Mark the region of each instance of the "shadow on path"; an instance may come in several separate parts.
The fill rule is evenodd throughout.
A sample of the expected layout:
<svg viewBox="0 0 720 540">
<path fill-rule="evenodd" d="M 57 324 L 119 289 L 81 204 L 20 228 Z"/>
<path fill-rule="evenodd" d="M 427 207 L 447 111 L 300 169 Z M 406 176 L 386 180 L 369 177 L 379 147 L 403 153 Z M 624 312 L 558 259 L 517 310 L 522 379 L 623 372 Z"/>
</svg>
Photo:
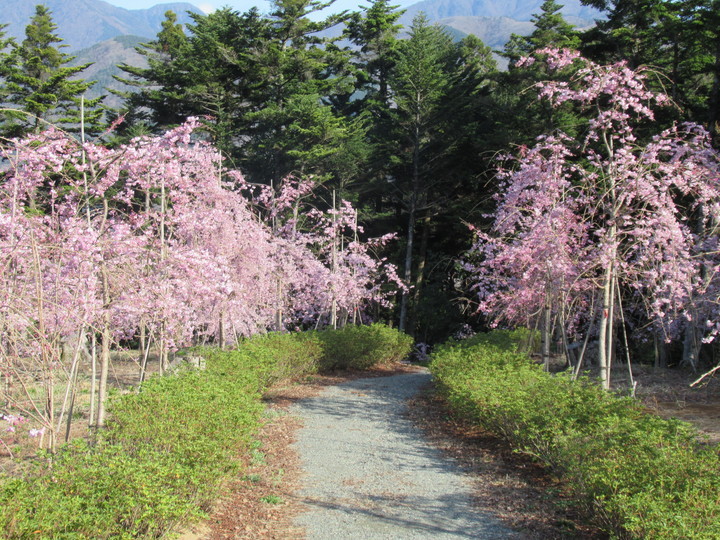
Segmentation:
<svg viewBox="0 0 720 540">
<path fill-rule="evenodd" d="M 298 402 L 291 411 L 303 419 L 304 428 L 300 430 L 296 446 L 305 475 L 300 497 L 309 509 L 298 518 L 297 524 L 305 527 L 310 540 L 332 539 L 417 538 L 447 539 L 472 538 L 502 539 L 523 537 L 498 523 L 497 519 L 472 507 L 472 490 L 470 482 L 456 464 L 429 445 L 407 417 L 406 401 L 417 394 L 431 379 L 425 370 L 386 377 L 353 380 L 324 390 L 319 396 Z"/>
</svg>

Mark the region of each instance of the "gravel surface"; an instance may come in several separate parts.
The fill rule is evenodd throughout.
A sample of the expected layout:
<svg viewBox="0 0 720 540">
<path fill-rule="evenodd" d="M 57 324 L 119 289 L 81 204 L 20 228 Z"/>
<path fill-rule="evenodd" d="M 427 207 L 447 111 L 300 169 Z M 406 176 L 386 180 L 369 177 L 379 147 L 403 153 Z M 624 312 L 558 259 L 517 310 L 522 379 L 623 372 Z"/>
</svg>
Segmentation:
<svg viewBox="0 0 720 540">
<path fill-rule="evenodd" d="M 386 377 L 359 379 L 328 388 L 319 396 L 301 401 L 293 407 L 292 413 L 302 418 L 304 426 L 299 432 L 295 445 L 305 474 L 300 498 L 308 509 L 297 518 L 296 524 L 305 528 L 308 540 L 387 539 L 446 539 L 469 538 L 499 539 L 518 538 L 522 536 L 502 525 L 492 516 L 473 508 L 471 481 L 454 462 L 429 445 L 407 417 L 405 402 L 430 381 L 430 374 L 423 370 Z"/>
</svg>

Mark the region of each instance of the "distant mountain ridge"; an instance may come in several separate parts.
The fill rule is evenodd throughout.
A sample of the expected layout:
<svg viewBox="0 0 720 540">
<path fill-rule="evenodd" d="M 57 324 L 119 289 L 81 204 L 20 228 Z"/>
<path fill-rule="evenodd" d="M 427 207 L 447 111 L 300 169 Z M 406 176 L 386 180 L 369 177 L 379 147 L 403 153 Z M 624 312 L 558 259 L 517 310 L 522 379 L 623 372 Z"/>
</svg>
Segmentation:
<svg viewBox="0 0 720 540">
<path fill-rule="evenodd" d="M 438 20 L 437 23 L 460 32 L 464 35 L 472 34 L 480 38 L 484 44 L 495 50 L 502 49 L 511 34 L 526 35 L 532 33 L 534 27 L 531 21 L 521 21 L 506 17 L 464 16 L 453 16 Z"/>
<path fill-rule="evenodd" d="M 424 0 L 406 8 L 406 17 L 413 18 L 418 12 L 423 11 L 431 21 L 435 21 L 452 17 L 467 17 L 471 16 L 484 17 L 504 17 L 518 21 L 530 21 L 534 14 L 540 13 L 543 0 Z M 563 5 L 561 12 L 565 17 L 571 17 L 591 22 L 600 16 L 600 12 L 595 9 L 581 4 L 580 0 L 557 0 L 559 4 Z"/>
<path fill-rule="evenodd" d="M 67 46 L 65 52 L 78 55 L 73 65 L 94 64 L 78 77 L 97 81 L 89 97 L 107 93 L 103 88 L 128 89 L 111 76 L 120 73 L 116 65 L 122 63 L 144 67 L 148 61 L 134 50 L 138 43 L 155 39 L 168 10 L 175 12 L 180 23 L 186 24 L 192 21 L 186 12 L 201 13 L 197 7 L 187 2 L 175 2 L 159 4 L 146 9 L 130 10 L 114 6 L 103 0 L 0 0 L 0 23 L 8 23 L 7 34 L 21 41 L 24 37 L 25 29 L 38 3 L 42 3 L 48 7 L 58 28 L 57 32 Z M 543 0 L 425 0 L 407 7 L 399 22 L 408 28 L 414 16 L 423 10 L 430 21 L 445 26 L 457 40 L 466 34 L 474 34 L 494 50 L 500 50 L 512 34 L 527 35 L 533 31 L 532 16 L 539 13 Z M 557 0 L 563 7 L 562 12 L 568 22 L 582 28 L 590 27 L 601 14 L 597 10 L 582 5 L 579 0 Z M 119 99 L 111 95 L 106 102 L 110 106 L 119 106 Z M 332 34 L 340 33 L 336 27 Z"/>
<path fill-rule="evenodd" d="M 125 64 L 140 67 L 147 67 L 147 58 L 135 50 L 142 42 L 147 42 L 149 38 L 131 35 L 120 35 L 108 40 L 103 41 L 83 50 L 76 52 L 77 56 L 70 64 L 75 66 L 93 62 L 90 66 L 79 75 L 80 79 L 95 81 L 95 85 L 88 91 L 87 97 L 91 98 L 106 95 L 104 103 L 109 108 L 120 108 L 123 100 L 118 96 L 108 92 L 107 88 L 119 91 L 131 91 L 132 88 L 114 79 L 113 76 L 123 74 L 116 65 Z"/>
<path fill-rule="evenodd" d="M 6 33 L 20 41 L 24 38 L 26 28 L 37 4 L 43 4 L 48 7 L 58 28 L 57 32 L 67 46 L 66 52 L 71 52 L 91 47 L 97 43 L 123 35 L 135 35 L 146 38 L 154 38 L 160 29 L 166 11 L 171 10 L 178 14 L 179 22 L 186 23 L 190 21 L 186 11 L 201 13 L 197 7 L 187 2 L 179 2 L 160 4 L 146 9 L 130 10 L 114 6 L 102 0 L 0 0 L 0 23 L 9 24 Z"/>
<path fill-rule="evenodd" d="M 531 21 L 534 15 L 541 13 L 542 0 L 425 0 L 407 7 L 400 21 L 406 28 L 410 26 L 414 17 L 422 11 L 430 21 L 445 26 L 463 34 L 474 34 L 494 50 L 501 50 L 512 34 L 525 35 L 531 34 L 535 27 Z M 601 12 L 581 4 L 580 0 L 557 0 L 563 7 L 561 12 L 567 21 L 580 29 L 585 29 L 593 25 L 596 19 L 601 18 Z"/>
</svg>

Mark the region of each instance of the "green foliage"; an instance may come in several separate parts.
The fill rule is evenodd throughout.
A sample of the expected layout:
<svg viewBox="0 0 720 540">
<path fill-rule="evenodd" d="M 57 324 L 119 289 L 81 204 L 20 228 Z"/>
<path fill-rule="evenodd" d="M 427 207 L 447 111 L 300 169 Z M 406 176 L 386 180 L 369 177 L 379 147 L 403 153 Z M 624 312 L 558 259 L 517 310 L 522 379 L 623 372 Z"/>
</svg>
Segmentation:
<svg viewBox="0 0 720 540">
<path fill-rule="evenodd" d="M 440 347 L 433 356 L 431 367 L 452 407 L 471 420 L 505 438 L 519 450 L 536 457 L 562 476 L 580 504 L 595 515 L 599 523 L 610 533 L 635 538 L 717 538 L 720 534 L 720 525 L 718 521 L 720 482 L 717 475 L 720 459 L 717 449 L 700 445 L 695 431 L 688 424 L 647 414 L 634 400 L 617 397 L 586 380 L 574 381 L 563 375 L 554 376 L 544 372 L 517 348 L 527 341 L 528 333 L 493 332 L 459 343 L 452 342 Z"/>
<path fill-rule="evenodd" d="M 349 326 L 336 330 L 326 330 L 318 332 L 317 335 L 323 346 L 323 357 L 321 361 L 321 369 L 367 369 L 375 365 L 387 364 L 401 360 L 411 352 L 413 344 L 411 337 L 399 331 L 380 324 L 374 324 L 369 326 Z"/>
<path fill-rule="evenodd" d="M 4 137 L 14 137 L 44 130 L 49 123 L 68 129 L 76 129 L 80 122 L 81 96 L 93 85 L 75 77 L 90 64 L 72 67 L 68 64 L 75 58 L 61 52 L 61 40 L 56 33 L 57 27 L 52 20 L 50 11 L 44 5 L 36 5 L 35 13 L 25 31 L 26 37 L 19 46 L 13 44 L 13 49 L 6 58 L 0 74 L 6 78 L 5 99 L 13 111 L 6 111 L 1 131 Z M 85 126 L 89 132 L 97 131 L 102 111 L 99 106 L 102 97 L 86 101 L 83 105 Z"/>
<path fill-rule="evenodd" d="M 363 368 L 400 359 L 410 351 L 410 337 L 379 324 L 368 327 L 347 327 L 340 330 L 289 334 L 273 333 L 246 339 L 236 351 L 201 347 L 190 352 L 205 357 L 206 369 L 202 371 L 185 371 L 173 377 L 156 377 L 145 382 L 137 393 L 116 396 L 110 407 L 111 419 L 94 447 L 80 440 L 65 446 L 50 460 L 45 460 L 25 478 L 0 478 L 0 527 L 4 538 L 127 538 L 163 536 L 179 523 L 199 517 L 217 496 L 221 481 L 240 467 L 236 457 L 243 452 L 258 462 L 265 458 L 253 437 L 263 414 L 262 393 L 273 382 L 296 379 L 316 372 L 322 367 Z M 282 502 L 278 496 L 270 495 L 262 499 L 270 505 Z M 349 354 L 358 354 L 358 361 L 353 360 Z"/>
<path fill-rule="evenodd" d="M 157 39 L 137 49 L 149 59 L 147 68 L 125 65 L 119 66 L 126 76 L 117 80 L 138 88 L 139 92 L 125 94 L 128 124 L 146 121 L 153 129 L 160 130 L 179 123 L 191 115 L 202 117 L 208 133 L 219 150 L 255 182 L 269 184 L 290 174 L 328 176 L 338 176 L 349 169 L 334 170 L 341 155 L 347 159 L 345 149 L 363 139 L 361 124 L 337 114 L 328 104 L 336 95 L 352 95 L 352 85 L 348 76 L 349 52 L 332 44 L 332 40 L 318 36 L 322 31 L 337 24 L 343 16 L 334 14 L 316 22 L 314 15 L 326 5 L 317 2 L 276 0 L 269 15 L 262 15 L 255 7 L 242 14 L 227 7 L 207 15 L 193 14 L 187 37 L 170 10 Z"/>
<path fill-rule="evenodd" d="M 263 385 L 268 385 L 280 380 L 295 380 L 318 371 L 323 352 L 321 343 L 312 332 L 291 334 L 273 333 L 254 337 L 245 341 L 238 352 L 243 355 L 247 355 L 255 366 L 263 366 Z"/>
<path fill-rule="evenodd" d="M 0 494 L 0 526 L 6 538 L 93 538 L 157 536 L 182 520 L 201 515 L 199 507 L 194 504 L 200 491 L 206 487 L 200 471 L 183 466 L 175 461 L 175 456 L 143 447 L 131 456 L 126 445 L 100 444 L 93 448 L 79 441 L 62 449 L 56 457 L 52 469 L 43 468 L 28 480 L 14 479 L 4 482 Z"/>
<path fill-rule="evenodd" d="M 513 64 L 517 62 L 521 56 L 528 56 L 536 50 L 548 47 L 566 48 L 576 50 L 580 44 L 579 34 L 575 31 L 573 26 L 566 21 L 560 11 L 563 6 L 553 0 L 546 0 L 540 7 L 540 13 L 533 15 L 532 20 L 535 25 L 535 30 L 528 36 L 513 34 L 504 49 L 504 56 L 510 59 Z"/>
<path fill-rule="evenodd" d="M 720 20 L 720 3 L 716 0 L 691 0 L 680 2 L 665 0 L 635 0 L 631 2 L 615 0 L 585 0 L 589 5 L 605 10 L 605 16 L 597 21 L 597 25 L 583 33 L 581 50 L 585 56 L 601 63 L 626 61 L 632 69 L 642 65 L 651 66 L 658 71 L 659 77 L 649 79 L 649 83 L 670 96 L 678 107 L 673 110 L 669 109 L 655 120 L 666 124 L 678 120 L 672 113 L 681 111 L 681 116 L 703 124 L 716 136 L 720 125 Z"/>
</svg>

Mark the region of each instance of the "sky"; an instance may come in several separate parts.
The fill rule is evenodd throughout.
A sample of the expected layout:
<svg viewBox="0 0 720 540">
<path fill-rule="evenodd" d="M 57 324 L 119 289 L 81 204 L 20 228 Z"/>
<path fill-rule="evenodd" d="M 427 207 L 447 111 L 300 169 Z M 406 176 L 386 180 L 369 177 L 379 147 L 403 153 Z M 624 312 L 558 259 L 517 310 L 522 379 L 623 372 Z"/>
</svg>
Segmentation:
<svg viewBox="0 0 720 540">
<path fill-rule="evenodd" d="M 262 13 L 268 11 L 269 2 L 261 0 L 176 0 L 179 1 L 184 1 L 195 5 L 206 13 L 210 12 L 214 9 L 227 6 L 242 12 L 246 11 L 256 5 Z M 161 0 L 157 1 L 139 0 L 104 0 L 111 4 L 129 9 L 144 9 L 156 4 L 166 3 Z M 338 12 L 346 9 L 351 10 L 359 10 L 359 6 L 367 6 L 371 4 L 370 0 L 337 0 L 335 4 L 331 7 L 332 12 Z M 404 8 L 420 0 L 394 0 L 390 5 L 399 5 Z"/>
</svg>

